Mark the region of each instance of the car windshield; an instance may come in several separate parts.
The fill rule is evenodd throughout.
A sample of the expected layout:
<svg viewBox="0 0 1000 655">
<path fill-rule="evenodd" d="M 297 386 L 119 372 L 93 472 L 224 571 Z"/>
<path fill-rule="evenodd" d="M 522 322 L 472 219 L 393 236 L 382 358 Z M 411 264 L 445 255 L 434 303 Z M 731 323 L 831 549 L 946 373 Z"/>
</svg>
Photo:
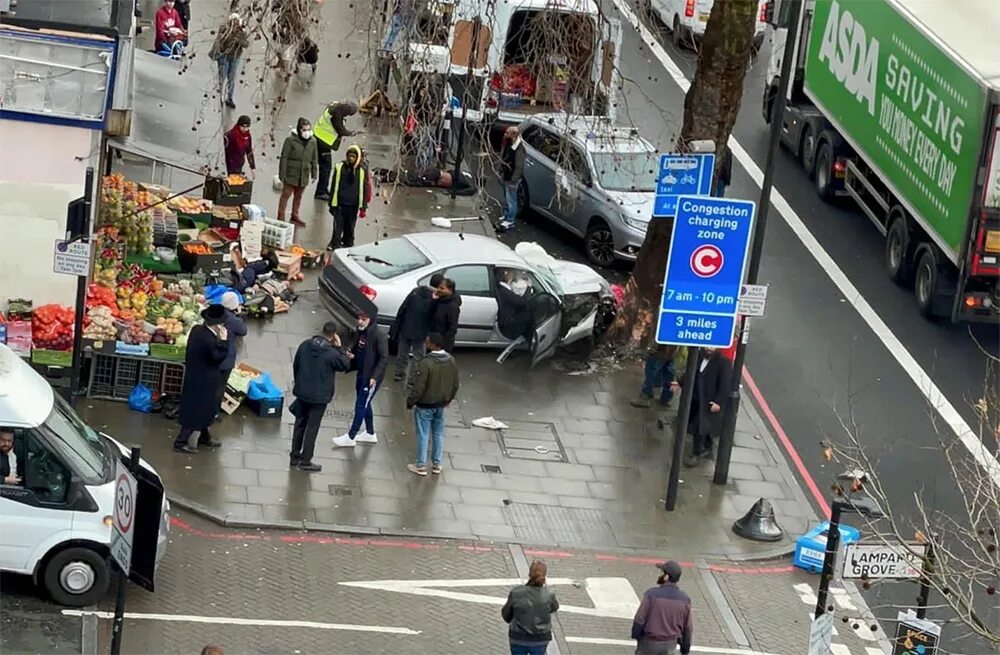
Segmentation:
<svg viewBox="0 0 1000 655">
<path fill-rule="evenodd" d="M 107 466 L 107 452 L 101 437 L 91 428 L 84 423 L 80 419 L 70 407 L 58 394 L 54 394 L 54 408 L 41 428 L 53 442 L 66 462 L 80 477 L 85 484 L 98 484 L 108 481 L 111 466 Z"/>
<path fill-rule="evenodd" d="M 421 253 L 407 238 L 393 238 L 353 247 L 348 251 L 347 256 L 357 263 L 367 272 L 380 279 L 390 279 L 428 265 L 431 261 Z"/>
<path fill-rule="evenodd" d="M 658 167 L 657 155 L 653 152 L 592 152 L 591 155 L 597 179 L 601 187 L 610 191 L 635 192 L 654 192 Z"/>
</svg>

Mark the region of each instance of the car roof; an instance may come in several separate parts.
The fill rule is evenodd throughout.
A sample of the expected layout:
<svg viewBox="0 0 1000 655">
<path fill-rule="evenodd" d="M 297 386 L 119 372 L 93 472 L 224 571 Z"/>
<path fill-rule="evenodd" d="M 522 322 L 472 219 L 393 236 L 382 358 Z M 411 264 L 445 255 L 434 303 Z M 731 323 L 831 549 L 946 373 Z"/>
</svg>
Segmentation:
<svg viewBox="0 0 1000 655">
<path fill-rule="evenodd" d="M 656 148 L 639 134 L 637 129 L 615 125 L 605 116 L 568 116 L 564 114 L 536 114 L 525 120 L 524 125 L 534 124 L 563 133 L 572 142 L 590 152 L 655 152 Z"/>
<path fill-rule="evenodd" d="M 478 262 L 502 265 L 506 264 L 527 267 L 526 262 L 509 247 L 496 239 L 480 235 L 440 231 L 405 234 L 404 236 L 426 254 L 434 263 L 447 264 L 473 262 Z"/>
</svg>

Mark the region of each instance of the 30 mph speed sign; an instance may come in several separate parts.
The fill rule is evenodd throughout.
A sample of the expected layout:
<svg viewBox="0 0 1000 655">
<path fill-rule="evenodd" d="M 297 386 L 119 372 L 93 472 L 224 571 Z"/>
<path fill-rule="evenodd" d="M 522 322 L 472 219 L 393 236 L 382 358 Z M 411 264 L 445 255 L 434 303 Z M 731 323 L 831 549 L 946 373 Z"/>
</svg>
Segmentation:
<svg viewBox="0 0 1000 655">
<path fill-rule="evenodd" d="M 137 494 L 137 485 L 135 479 L 119 459 L 116 466 L 116 478 L 114 496 L 113 523 L 111 539 L 111 553 L 123 572 L 130 572 Z"/>
</svg>

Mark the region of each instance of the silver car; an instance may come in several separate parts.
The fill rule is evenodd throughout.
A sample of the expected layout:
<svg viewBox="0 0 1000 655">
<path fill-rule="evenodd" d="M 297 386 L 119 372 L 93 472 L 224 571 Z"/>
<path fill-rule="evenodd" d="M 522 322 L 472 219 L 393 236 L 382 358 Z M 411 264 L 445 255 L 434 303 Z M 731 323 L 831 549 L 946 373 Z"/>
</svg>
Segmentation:
<svg viewBox="0 0 1000 655">
<path fill-rule="evenodd" d="M 614 297 L 608 282 L 589 266 L 553 259 L 536 244 L 522 243 L 514 250 L 493 238 L 442 231 L 412 234 L 334 251 L 331 262 L 320 275 L 319 290 L 322 303 L 345 330 L 352 330 L 360 311 L 375 316 L 379 327 L 388 331 L 402 302 L 414 287 L 427 284 L 434 273 L 441 273 L 454 280 L 462 300 L 456 346 L 505 349 L 511 343 L 497 328 L 498 307 L 495 292 L 500 271 L 510 271 L 517 277 L 526 280 L 530 288 L 535 335 L 530 344 L 533 365 L 553 354 L 557 346 L 566 346 L 592 337 L 605 312 L 613 311 Z"/>
<path fill-rule="evenodd" d="M 658 157 L 655 147 L 630 128 L 614 127 L 603 118 L 535 115 L 518 126 L 526 153 L 523 179 L 519 188 L 520 208 L 530 207 L 583 239 L 584 253 L 593 264 L 605 267 L 613 265 L 617 260 L 634 261 L 642 244 L 653 209 Z"/>
</svg>

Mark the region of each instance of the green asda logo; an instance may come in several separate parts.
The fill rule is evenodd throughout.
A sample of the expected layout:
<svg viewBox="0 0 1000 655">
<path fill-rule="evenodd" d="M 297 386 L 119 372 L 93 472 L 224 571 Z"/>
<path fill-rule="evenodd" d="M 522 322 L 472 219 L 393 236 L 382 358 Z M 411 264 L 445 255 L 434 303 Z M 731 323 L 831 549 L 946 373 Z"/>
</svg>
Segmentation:
<svg viewBox="0 0 1000 655">
<path fill-rule="evenodd" d="M 838 2 L 834 1 L 831 5 L 830 11 L 825 27 L 819 54 L 819 61 L 827 63 L 830 71 L 860 103 L 866 104 L 870 115 L 875 116 L 875 99 L 878 70 L 879 40 L 872 38 L 868 39 L 864 28 L 854 17 L 850 11 L 841 12 Z"/>
</svg>

